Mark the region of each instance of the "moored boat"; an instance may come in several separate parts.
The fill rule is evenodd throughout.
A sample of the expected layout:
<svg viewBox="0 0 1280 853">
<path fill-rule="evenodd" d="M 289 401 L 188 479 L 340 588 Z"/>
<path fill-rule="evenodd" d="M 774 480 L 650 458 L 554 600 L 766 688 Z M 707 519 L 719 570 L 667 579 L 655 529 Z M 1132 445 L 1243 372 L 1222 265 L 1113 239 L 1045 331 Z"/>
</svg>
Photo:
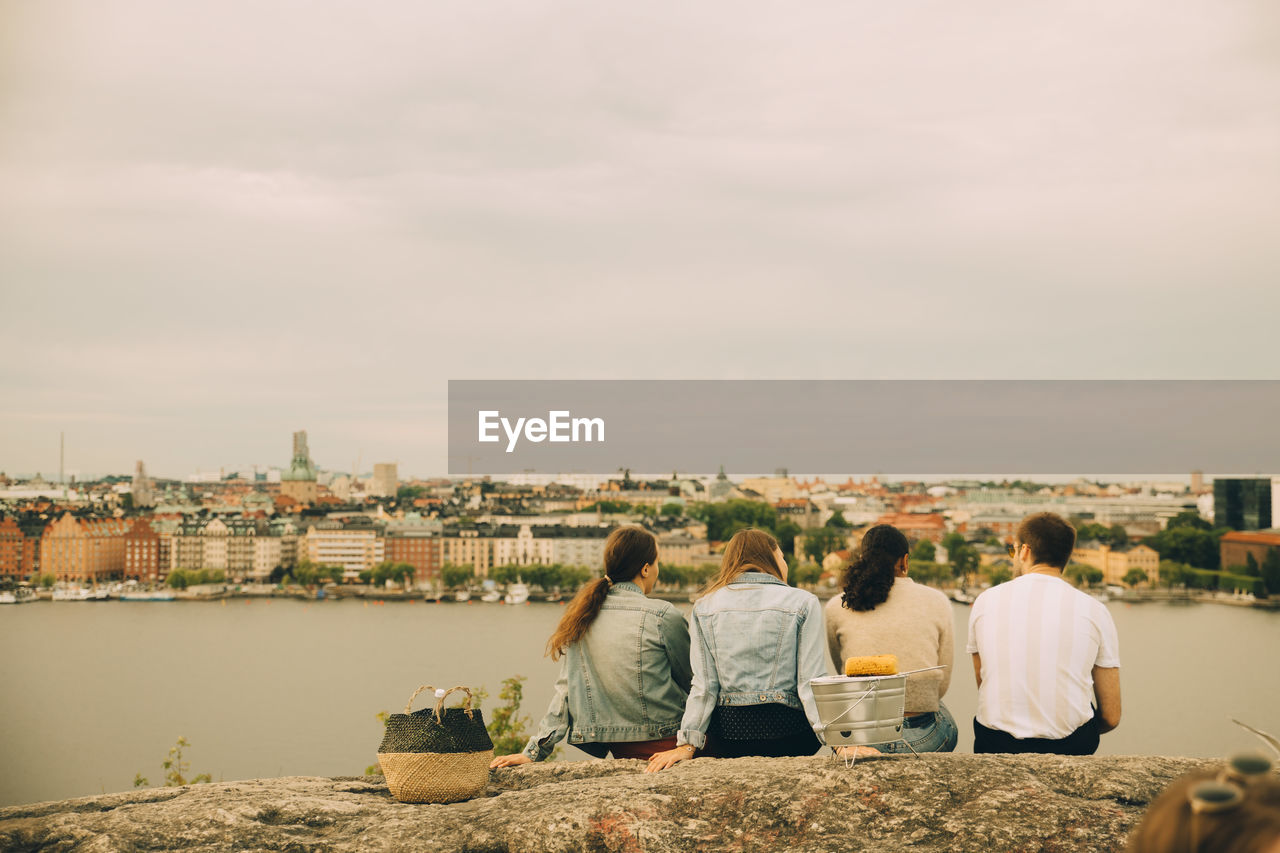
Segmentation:
<svg viewBox="0 0 1280 853">
<path fill-rule="evenodd" d="M 176 594 L 171 591 L 158 590 L 150 591 L 140 591 L 139 590 L 122 592 L 120 596 L 121 601 L 172 601 L 176 599 Z"/>
<path fill-rule="evenodd" d="M 505 604 L 523 604 L 529 601 L 530 592 L 528 586 L 522 582 L 518 581 L 508 587 L 504 600 Z"/>
<path fill-rule="evenodd" d="M 52 597 L 52 601 L 89 601 L 94 600 L 94 590 L 77 587 L 60 587 L 53 590 Z"/>
</svg>

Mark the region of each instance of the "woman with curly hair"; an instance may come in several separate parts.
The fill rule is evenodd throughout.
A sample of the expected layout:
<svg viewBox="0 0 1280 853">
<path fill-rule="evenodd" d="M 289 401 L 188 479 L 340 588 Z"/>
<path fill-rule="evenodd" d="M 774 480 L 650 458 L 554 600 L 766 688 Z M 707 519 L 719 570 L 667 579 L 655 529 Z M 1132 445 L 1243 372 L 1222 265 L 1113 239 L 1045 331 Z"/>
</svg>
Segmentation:
<svg viewBox="0 0 1280 853">
<path fill-rule="evenodd" d="M 844 671 L 843 661 L 854 656 L 893 654 L 898 658 L 900 672 L 942 665 L 948 668 L 907 677 L 903 738 L 918 752 L 954 751 L 959 736 L 954 718 L 940 699 L 949 687 L 953 657 L 953 617 L 949 601 L 941 592 L 913 582 L 909 577 L 909 544 L 904 534 L 889 524 L 872 526 L 863 536 L 857 554 L 845 574 L 843 595 L 831 599 L 824 608 L 829 651 L 839 673 Z M 909 748 L 901 742 L 879 745 L 880 752 L 905 752 Z"/>
</svg>

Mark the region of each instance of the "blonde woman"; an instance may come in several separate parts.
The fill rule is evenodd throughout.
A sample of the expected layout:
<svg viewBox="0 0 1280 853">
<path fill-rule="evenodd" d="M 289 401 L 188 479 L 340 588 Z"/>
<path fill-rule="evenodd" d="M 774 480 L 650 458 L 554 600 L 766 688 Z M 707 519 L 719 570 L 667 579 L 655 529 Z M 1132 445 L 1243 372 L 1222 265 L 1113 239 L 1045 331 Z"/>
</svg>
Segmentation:
<svg viewBox="0 0 1280 853">
<path fill-rule="evenodd" d="M 826 675 L 822 608 L 815 595 L 787 585 L 788 566 L 776 539 L 764 530 L 748 529 L 737 532 L 726 546 L 720 573 L 694 605 L 690 629 L 693 680 L 675 748 L 653 755 L 646 772 L 658 772 L 701 751 L 716 757 L 813 755 L 823 746 L 819 736 L 822 729 L 809 680 Z"/>
</svg>

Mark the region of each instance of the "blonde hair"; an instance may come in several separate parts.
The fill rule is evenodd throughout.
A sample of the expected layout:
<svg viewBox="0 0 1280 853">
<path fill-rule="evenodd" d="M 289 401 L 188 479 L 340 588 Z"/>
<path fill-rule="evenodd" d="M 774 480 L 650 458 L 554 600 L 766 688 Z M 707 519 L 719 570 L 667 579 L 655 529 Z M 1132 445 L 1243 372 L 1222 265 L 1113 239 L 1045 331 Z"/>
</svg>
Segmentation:
<svg viewBox="0 0 1280 853">
<path fill-rule="evenodd" d="M 719 574 L 702 590 L 701 595 L 705 596 L 733 582 L 736 577 L 746 571 L 764 572 L 785 581 L 774 555 L 780 548 L 778 541 L 772 534 L 759 529 L 748 528 L 736 532 L 725 547 Z"/>
</svg>

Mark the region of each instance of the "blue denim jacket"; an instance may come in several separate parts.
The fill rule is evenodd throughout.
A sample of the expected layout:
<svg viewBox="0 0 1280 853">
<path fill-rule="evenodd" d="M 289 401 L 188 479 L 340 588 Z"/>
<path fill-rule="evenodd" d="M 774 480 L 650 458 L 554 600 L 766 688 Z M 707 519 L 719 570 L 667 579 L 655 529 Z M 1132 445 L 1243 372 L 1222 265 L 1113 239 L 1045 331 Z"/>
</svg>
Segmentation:
<svg viewBox="0 0 1280 853">
<path fill-rule="evenodd" d="M 537 762 L 548 757 L 556 744 L 567 736 L 570 744 L 649 741 L 669 737 L 678 731 L 692 676 L 689 659 L 689 629 L 684 617 L 671 603 L 647 598 L 637 584 L 619 581 L 610 589 L 601 610 L 583 638 L 566 648 L 551 704 L 536 733 L 522 752 Z"/>
<path fill-rule="evenodd" d="M 677 741 L 703 749 L 712 712 L 717 705 L 746 705 L 779 703 L 803 710 L 820 741 L 824 735 L 809 680 L 827 674 L 822 606 L 814 594 L 789 586 L 771 574 L 744 571 L 734 582 L 697 601 L 691 619 L 691 657 L 693 681 Z"/>
</svg>

